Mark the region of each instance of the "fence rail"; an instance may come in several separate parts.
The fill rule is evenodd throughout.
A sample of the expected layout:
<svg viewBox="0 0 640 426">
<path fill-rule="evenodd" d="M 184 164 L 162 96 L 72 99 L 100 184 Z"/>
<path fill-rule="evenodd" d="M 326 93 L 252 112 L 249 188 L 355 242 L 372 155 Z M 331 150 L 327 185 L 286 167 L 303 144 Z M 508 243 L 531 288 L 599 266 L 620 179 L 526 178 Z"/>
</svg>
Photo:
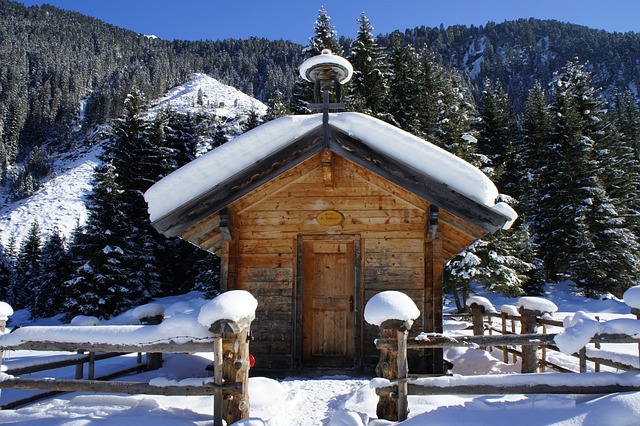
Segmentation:
<svg viewBox="0 0 640 426">
<path fill-rule="evenodd" d="M 378 376 L 389 381 L 388 385 L 378 384 L 376 391 L 379 397 L 377 412 L 379 418 L 394 421 L 404 421 L 408 414 L 408 395 L 479 394 L 532 394 L 537 393 L 560 394 L 595 394 L 636 391 L 640 391 L 640 381 L 634 373 L 632 383 L 619 383 L 614 380 L 610 383 L 580 382 L 569 385 L 559 384 L 562 380 L 555 377 L 553 381 L 545 383 L 553 374 L 541 374 L 537 383 L 524 382 L 514 386 L 501 382 L 487 383 L 434 383 L 438 377 L 415 380 L 407 370 L 407 350 L 455 347 L 502 348 L 506 363 L 509 354 L 519 356 L 522 360 L 522 371 L 528 379 L 532 379 L 540 366 L 550 366 L 566 372 L 571 371 L 546 361 L 544 352 L 541 360 L 537 358 L 538 348 L 558 350 L 554 340 L 558 333 L 538 333 L 538 326 L 562 327 L 562 322 L 540 317 L 541 312 L 520 308 L 521 316 L 489 313 L 485 315 L 483 306 L 471 305 L 474 336 L 459 336 L 435 334 L 421 334 L 415 339 L 407 339 L 412 321 L 388 320 L 380 324 L 380 338 L 376 340 L 376 346 L 380 351 L 380 358 L 376 371 Z M 574 355 L 579 359 L 580 372 L 585 374 L 587 360 L 618 369 L 629 370 L 638 370 L 638 368 L 595 356 L 587 356 L 586 346 Z M 589 341 L 597 346 L 607 343 L 634 343 L 640 345 L 640 339 L 626 334 L 603 334 L 595 334 Z M 499 318 L 503 321 L 500 330 L 492 326 L 490 318 Z M 511 331 L 506 325 L 506 321 L 511 321 Z M 502 333 L 485 335 L 485 331 Z M 515 322 L 520 322 L 518 334 Z M 599 375 L 604 375 L 612 373 L 588 373 Z"/>
<path fill-rule="evenodd" d="M 253 318 L 246 317 L 238 321 L 216 320 L 209 329 L 213 337 L 188 340 L 186 336 L 174 336 L 158 343 L 128 343 L 45 341 L 24 338 L 0 341 L 0 351 L 35 351 L 78 352 L 78 355 L 72 355 L 68 359 L 7 370 L 8 375 L 29 374 L 33 372 L 76 365 L 76 379 L 65 380 L 44 378 L 4 377 L 0 382 L 0 389 L 46 390 L 49 397 L 61 392 L 93 392 L 189 396 L 194 395 L 214 395 L 214 426 L 230 424 L 249 416 L 248 382 L 249 362 L 249 330 Z M 113 375 L 105 376 L 96 381 L 93 376 L 95 361 L 129 353 L 138 353 L 138 364 L 124 371 L 129 372 L 161 368 L 163 353 L 189 353 L 194 352 L 214 352 L 214 378 L 203 378 L 202 386 L 155 386 L 148 383 L 104 381 L 112 379 Z M 83 364 L 89 362 L 89 378 L 84 380 Z M 92 331 L 99 335 L 101 326 L 87 326 L 85 331 Z M 23 327 L 15 332 L 29 337 L 29 327 Z M 116 335 L 126 338 L 128 329 L 124 327 Z M 143 352 L 147 354 L 146 363 L 142 365 L 140 356 Z M 15 407 L 16 402 L 2 406 L 6 408 Z M 35 396 L 21 401 L 34 401 Z M 52 331 L 61 327 L 49 327 Z M 153 327 L 156 325 L 146 325 L 140 327 Z M 12 344 L 6 341 L 19 341 Z"/>
</svg>

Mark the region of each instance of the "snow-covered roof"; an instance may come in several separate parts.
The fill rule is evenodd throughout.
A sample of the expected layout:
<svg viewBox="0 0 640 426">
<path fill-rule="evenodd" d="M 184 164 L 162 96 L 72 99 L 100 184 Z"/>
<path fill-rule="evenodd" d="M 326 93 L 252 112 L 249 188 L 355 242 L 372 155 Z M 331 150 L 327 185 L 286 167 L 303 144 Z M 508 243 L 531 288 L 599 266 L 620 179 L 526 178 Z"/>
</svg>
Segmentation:
<svg viewBox="0 0 640 426">
<path fill-rule="evenodd" d="M 297 139 L 322 126 L 322 115 L 286 116 L 262 125 L 205 154 L 159 181 L 144 194 L 148 204 L 151 221 L 155 222 L 253 166 L 261 160 L 279 151 Z M 372 149 L 399 162 L 409 168 L 424 174 L 455 192 L 493 211 L 503 217 L 506 229 L 518 216 L 511 207 L 502 202 L 495 203 L 499 194 L 494 184 L 482 171 L 443 149 L 387 123 L 364 114 L 349 112 L 330 114 L 329 122 L 330 126 L 358 140 Z"/>
<path fill-rule="evenodd" d="M 224 208 L 244 194 L 302 161 L 322 149 L 325 131 L 321 114 L 298 116 L 287 116 L 262 125 L 205 154 L 156 183 L 145 194 L 151 220 L 156 228 L 167 236 L 175 236 L 212 214 Z M 380 120 L 360 113 L 345 112 L 330 114 L 328 126 L 330 149 L 386 178 L 487 232 L 511 226 L 517 215 L 510 206 L 502 202 L 495 203 L 499 194 L 493 182 L 477 168 L 452 154 L 424 140 Z"/>
</svg>

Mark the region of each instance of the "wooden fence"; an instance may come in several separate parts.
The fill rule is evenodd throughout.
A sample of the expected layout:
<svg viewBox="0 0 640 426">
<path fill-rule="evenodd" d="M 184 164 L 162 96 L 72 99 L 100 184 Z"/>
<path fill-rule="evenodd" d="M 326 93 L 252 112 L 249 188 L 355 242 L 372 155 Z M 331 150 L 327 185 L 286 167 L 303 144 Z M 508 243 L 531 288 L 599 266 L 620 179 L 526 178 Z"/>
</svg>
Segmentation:
<svg viewBox="0 0 640 426">
<path fill-rule="evenodd" d="M 544 383 L 544 380 L 553 377 L 547 373 L 540 375 L 541 379 L 532 381 L 536 374 L 528 374 L 524 383 L 510 385 L 497 381 L 492 381 L 491 376 L 485 376 L 487 383 L 457 383 L 449 381 L 445 384 L 431 385 L 428 378 L 418 379 L 418 375 L 411 375 L 408 370 L 407 350 L 419 349 L 455 347 L 501 347 L 505 357 L 512 353 L 522 358 L 522 373 L 536 373 L 540 365 L 551 365 L 546 360 L 537 358 L 539 347 L 557 349 L 554 344 L 555 333 L 537 334 L 538 325 L 550 325 L 561 327 L 563 323 L 542 318 L 542 313 L 521 308 L 519 316 L 486 313 L 474 305 L 471 315 L 474 320 L 474 336 L 424 335 L 408 340 L 408 333 L 412 325 L 411 321 L 387 320 L 380 325 L 380 338 L 376 340 L 376 345 L 380 352 L 380 358 L 376 370 L 378 377 L 385 379 L 376 384 L 376 392 L 379 397 L 377 412 L 379 418 L 394 421 L 404 421 L 408 414 L 408 395 L 464 394 L 532 394 L 536 393 L 585 394 L 597 394 L 633 391 L 640 391 L 640 378 L 622 384 L 614 379 L 603 385 L 594 386 L 592 381 L 587 381 L 581 385 L 575 385 L 573 379 L 571 385 L 558 385 L 556 380 L 552 383 Z M 606 343 L 640 343 L 640 339 L 623 334 L 596 334 L 589 342 L 598 345 Z M 587 357 L 583 348 L 577 356 L 580 360 L 580 372 L 586 371 L 586 359 L 615 368 L 629 370 L 638 368 L 595 357 Z M 520 334 L 515 333 L 515 325 L 510 331 L 504 329 L 504 321 L 500 335 L 484 335 L 485 330 L 497 331 L 491 324 L 490 319 L 496 317 L 509 321 L 520 321 Z M 520 346 L 521 350 L 516 350 L 515 346 Z M 561 371 L 570 371 L 562 367 Z"/>
<path fill-rule="evenodd" d="M 487 312 L 483 306 L 474 303 L 470 306 L 474 336 L 484 336 L 487 332 L 491 337 L 495 333 L 502 336 L 510 336 L 518 334 L 536 334 L 541 331 L 541 335 L 556 336 L 547 332 L 548 327 L 563 328 L 563 322 L 543 317 L 541 312 L 529 309 L 519 308 L 520 315 L 511 315 L 504 312 Z M 511 355 L 511 362 L 516 362 L 518 357 L 522 360 L 521 373 L 544 372 L 548 367 L 561 372 L 573 372 L 575 371 L 554 363 L 548 360 L 548 351 L 561 352 L 552 338 L 537 345 L 524 345 L 519 351 L 516 347 L 519 343 L 486 345 L 501 348 L 503 355 L 503 362 L 508 363 Z M 624 371 L 640 370 L 637 366 L 626 364 L 600 356 L 588 355 L 586 345 L 576 353 L 570 355 L 578 360 L 578 371 L 582 373 L 587 372 L 587 362 L 592 362 L 594 366 L 594 371 L 599 372 L 602 365 Z M 633 343 L 637 341 L 626 335 L 620 334 L 614 335 L 608 334 L 605 341 L 599 336 L 595 336 L 591 341 L 598 350 L 603 343 Z M 500 328 L 495 327 L 494 319 L 499 320 Z M 499 341 L 508 342 L 508 340 L 497 339 Z"/>
<path fill-rule="evenodd" d="M 232 423 L 249 416 L 248 380 L 249 372 L 249 335 L 251 319 L 245 318 L 239 321 L 218 320 L 208 329 L 214 335 L 210 338 L 182 343 L 131 344 L 47 341 L 24 341 L 11 345 L 4 345 L 0 338 L 0 351 L 14 351 L 18 350 L 76 352 L 81 356 L 73 356 L 68 359 L 22 369 L 10 370 L 6 372 L 9 376 L 0 381 L 0 389 L 43 390 L 57 392 L 97 392 L 131 394 L 172 395 L 188 396 L 193 395 L 210 395 L 214 397 L 213 409 L 214 425 L 219 426 Z M 112 377 L 94 378 L 93 374 L 95 361 L 127 353 L 143 353 L 147 353 L 146 365 L 139 362 L 129 370 L 154 369 L 161 367 L 163 353 L 180 353 L 213 352 L 214 356 L 213 379 L 203 379 L 202 386 L 155 386 L 148 383 L 132 382 L 102 381 Z M 13 375 L 28 374 L 35 371 L 62 367 L 76 364 L 76 379 L 66 380 L 12 377 Z M 85 362 L 89 362 L 89 377 L 84 381 L 82 369 Z M 87 326 L 87 331 L 95 330 L 101 327 Z M 63 327 L 49 327 L 52 331 Z M 25 327 L 20 330 L 28 332 L 29 327 Z M 87 351 L 89 355 L 81 355 Z"/>
</svg>

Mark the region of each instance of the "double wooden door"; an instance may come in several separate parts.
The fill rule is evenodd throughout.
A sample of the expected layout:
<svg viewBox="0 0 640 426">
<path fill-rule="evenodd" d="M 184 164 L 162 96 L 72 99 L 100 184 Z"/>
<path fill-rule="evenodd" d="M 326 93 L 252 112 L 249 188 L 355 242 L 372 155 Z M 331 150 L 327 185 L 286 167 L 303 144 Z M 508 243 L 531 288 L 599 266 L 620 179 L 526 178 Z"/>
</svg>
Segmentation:
<svg viewBox="0 0 640 426">
<path fill-rule="evenodd" d="M 310 237 L 302 239 L 302 363 L 304 367 L 353 367 L 356 353 L 356 274 L 357 270 L 356 253 L 356 241 L 353 236 L 332 238 Z"/>
</svg>

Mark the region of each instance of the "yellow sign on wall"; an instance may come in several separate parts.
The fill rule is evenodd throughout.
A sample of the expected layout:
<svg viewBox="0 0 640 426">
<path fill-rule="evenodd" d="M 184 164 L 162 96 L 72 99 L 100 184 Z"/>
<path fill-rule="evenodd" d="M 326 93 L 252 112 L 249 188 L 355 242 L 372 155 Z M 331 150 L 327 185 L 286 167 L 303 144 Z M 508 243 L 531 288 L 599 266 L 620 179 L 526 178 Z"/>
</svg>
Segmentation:
<svg viewBox="0 0 640 426">
<path fill-rule="evenodd" d="M 333 226 L 341 224 L 344 220 L 344 216 L 341 212 L 333 210 L 326 210 L 319 213 L 316 218 L 317 222 L 322 225 L 327 226 Z"/>
</svg>

